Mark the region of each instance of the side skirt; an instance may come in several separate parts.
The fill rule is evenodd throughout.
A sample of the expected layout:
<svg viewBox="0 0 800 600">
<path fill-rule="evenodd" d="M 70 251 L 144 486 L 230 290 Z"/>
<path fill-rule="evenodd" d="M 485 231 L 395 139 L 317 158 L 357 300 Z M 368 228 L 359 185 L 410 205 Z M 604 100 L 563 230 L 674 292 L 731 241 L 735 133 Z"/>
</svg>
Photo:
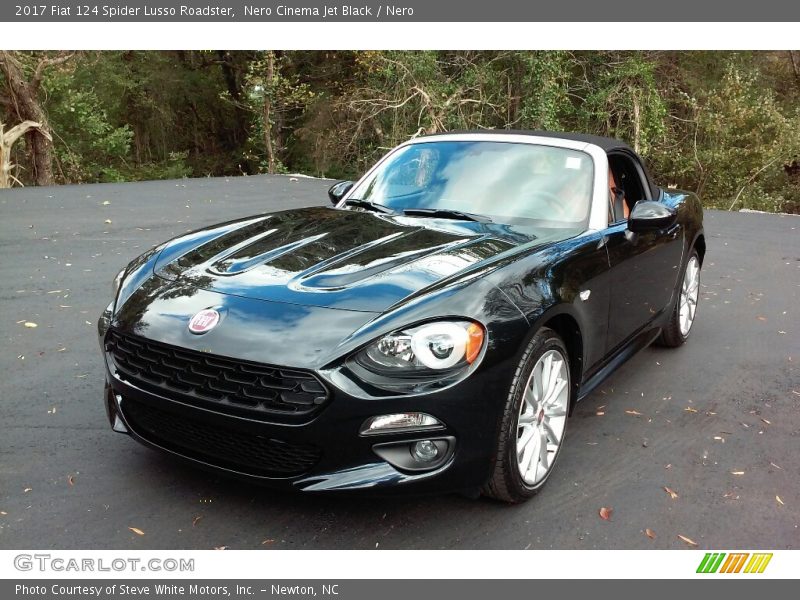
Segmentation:
<svg viewBox="0 0 800 600">
<path fill-rule="evenodd" d="M 661 327 L 650 328 L 645 330 L 633 338 L 613 355 L 588 379 L 581 385 L 578 394 L 577 401 L 581 401 L 599 386 L 602 382 L 622 365 L 639 352 L 650 345 L 657 339 L 661 332 Z"/>
</svg>

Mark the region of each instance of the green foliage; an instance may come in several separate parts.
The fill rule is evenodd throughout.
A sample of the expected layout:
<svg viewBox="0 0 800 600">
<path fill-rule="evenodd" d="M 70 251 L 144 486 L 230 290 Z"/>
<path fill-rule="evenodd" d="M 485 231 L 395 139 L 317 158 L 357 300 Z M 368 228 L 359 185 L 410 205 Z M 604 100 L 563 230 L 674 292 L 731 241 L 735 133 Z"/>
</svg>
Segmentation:
<svg viewBox="0 0 800 600">
<path fill-rule="evenodd" d="M 800 153 L 800 114 L 796 103 L 797 87 L 789 87 L 783 98 L 773 88 L 773 66 L 764 54 L 746 55 L 714 53 L 713 57 L 707 56 L 696 65 L 706 70 L 706 77 L 686 77 L 682 82 L 684 89 L 672 95 L 672 112 L 676 117 L 662 144 L 654 148 L 650 157 L 661 180 L 699 193 L 707 206 L 728 209 L 747 208 L 770 211 L 799 211 L 800 188 L 787 177 L 783 167 Z"/>
<path fill-rule="evenodd" d="M 125 180 L 126 160 L 129 156 L 133 134 L 128 124 L 116 127 L 109 121 L 107 113 L 93 89 L 73 88 L 71 74 L 60 72 L 49 78 L 47 83 L 50 123 L 57 137 L 55 147 L 61 173 L 65 180 L 74 182 L 93 181 L 104 181 L 109 182 Z"/>
<path fill-rule="evenodd" d="M 641 53 L 618 54 L 612 53 L 608 55 L 596 54 L 589 56 L 584 63 L 587 73 L 586 98 L 577 111 L 577 117 L 582 129 L 627 140 L 635 150 L 645 155 L 663 141 L 667 108 L 659 90 L 655 72 L 657 63 Z"/>
<path fill-rule="evenodd" d="M 791 115 L 784 114 L 777 102 L 773 91 L 761 85 L 758 74 L 730 64 L 719 85 L 710 90 L 704 102 L 705 109 L 698 114 L 698 125 L 701 133 L 699 159 L 706 167 L 701 185 L 709 199 L 719 204 L 766 210 L 779 210 L 784 199 L 779 192 L 785 182 L 782 173 L 782 165 L 800 152 L 800 120 L 797 114 Z"/>
<path fill-rule="evenodd" d="M 262 53 L 250 62 L 244 81 L 244 89 L 246 97 L 246 105 L 252 116 L 250 131 L 245 152 L 247 159 L 257 164 L 258 172 L 269 172 L 269 160 L 265 136 L 270 136 L 273 146 L 275 165 L 275 172 L 288 172 L 282 157 L 286 154 L 287 137 L 298 124 L 306 107 L 314 100 L 315 94 L 309 84 L 300 81 L 300 77 L 295 69 L 291 54 L 268 51 Z M 265 103 L 269 103 L 270 112 L 269 123 L 265 120 Z"/>
<path fill-rule="evenodd" d="M 783 169 L 800 155 L 800 75 L 788 52 L 466 51 L 117 52 L 81 53 L 63 65 L 46 71 L 40 95 L 53 130 L 58 173 L 64 182 L 116 181 L 155 178 L 299 171 L 328 177 L 356 177 L 391 147 L 414 136 L 449 130 L 494 128 L 581 131 L 623 138 L 643 155 L 658 182 L 699 192 L 708 207 L 800 211 L 800 181 Z M 13 160 L 25 163 L 25 146 L 19 143 Z M 0 105 L 0 118 L 13 122 L 8 107 Z M 25 53 L 26 64 L 35 64 L 36 53 Z"/>
</svg>

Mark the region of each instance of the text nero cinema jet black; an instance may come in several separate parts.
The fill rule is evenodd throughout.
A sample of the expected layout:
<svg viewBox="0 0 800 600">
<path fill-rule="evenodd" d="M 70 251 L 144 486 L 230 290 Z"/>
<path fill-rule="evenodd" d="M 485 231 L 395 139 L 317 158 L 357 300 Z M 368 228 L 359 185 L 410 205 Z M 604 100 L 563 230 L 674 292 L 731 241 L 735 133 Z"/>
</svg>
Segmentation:
<svg viewBox="0 0 800 600">
<path fill-rule="evenodd" d="M 619 140 L 584 135 L 541 132 L 465 132 L 416 138 L 392 150 L 357 182 L 339 182 L 328 191 L 334 206 L 262 214 L 190 233 L 160 245 L 130 263 L 115 279 L 114 299 L 100 318 L 99 331 L 107 369 L 105 403 L 113 429 L 195 464 L 276 486 L 303 491 L 477 491 L 510 502 L 524 501 L 543 487 L 560 453 L 571 408 L 632 355 L 654 341 L 677 347 L 688 339 L 696 313 L 700 270 L 705 252 L 701 204 L 692 193 L 656 188 L 637 154 Z"/>
</svg>

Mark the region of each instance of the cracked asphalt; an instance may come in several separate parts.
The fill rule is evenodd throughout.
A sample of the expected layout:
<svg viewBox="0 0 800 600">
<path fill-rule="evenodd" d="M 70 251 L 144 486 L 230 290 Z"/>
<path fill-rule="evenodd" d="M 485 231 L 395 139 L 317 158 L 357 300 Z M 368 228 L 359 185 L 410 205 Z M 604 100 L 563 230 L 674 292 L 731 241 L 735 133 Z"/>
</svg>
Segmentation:
<svg viewBox="0 0 800 600">
<path fill-rule="evenodd" d="M 101 401 L 103 369 L 95 331 L 96 319 L 109 300 L 112 278 L 125 263 L 151 246 L 190 229 L 241 216 L 285 208 L 325 204 L 329 181 L 262 176 L 0 190 L 0 549 L 206 549 L 224 546 L 234 549 L 507 548 L 603 549 L 688 548 L 681 535 L 708 549 L 780 549 L 800 546 L 800 217 L 706 211 L 707 255 L 701 277 L 701 303 L 691 340 L 679 350 L 650 348 L 637 355 L 574 411 L 558 467 L 543 492 L 525 505 L 513 506 L 455 496 L 380 499 L 295 495 L 274 492 L 190 468 L 109 430 Z M 601 507 L 613 508 L 610 521 L 599 518 Z"/>
</svg>

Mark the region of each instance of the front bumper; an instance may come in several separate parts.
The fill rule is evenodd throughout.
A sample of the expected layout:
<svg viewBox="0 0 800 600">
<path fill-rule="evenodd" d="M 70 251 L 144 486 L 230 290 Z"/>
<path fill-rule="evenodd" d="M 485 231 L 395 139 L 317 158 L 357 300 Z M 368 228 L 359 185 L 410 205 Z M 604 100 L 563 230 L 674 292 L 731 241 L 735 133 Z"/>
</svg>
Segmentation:
<svg viewBox="0 0 800 600">
<path fill-rule="evenodd" d="M 105 406 L 112 427 L 146 445 L 172 454 L 201 467 L 243 478 L 273 487 L 311 492 L 352 490 L 433 492 L 477 490 L 490 475 L 500 408 L 504 398 L 502 382 L 508 380 L 505 365 L 478 369 L 465 380 L 447 389 L 416 396 L 384 398 L 356 398 L 329 384 L 330 398 L 323 409 L 305 422 L 289 423 L 226 413 L 193 403 L 190 397 L 144 389 L 121 378 L 110 355 L 104 351 L 106 366 Z M 418 440 L 446 441 L 445 453 L 432 469 L 416 471 L 399 469 L 380 457 L 381 450 L 394 444 L 406 447 Z M 385 433 L 367 436 L 360 434 L 361 425 L 372 416 L 415 411 L 431 414 L 445 425 L 434 431 Z"/>
</svg>

